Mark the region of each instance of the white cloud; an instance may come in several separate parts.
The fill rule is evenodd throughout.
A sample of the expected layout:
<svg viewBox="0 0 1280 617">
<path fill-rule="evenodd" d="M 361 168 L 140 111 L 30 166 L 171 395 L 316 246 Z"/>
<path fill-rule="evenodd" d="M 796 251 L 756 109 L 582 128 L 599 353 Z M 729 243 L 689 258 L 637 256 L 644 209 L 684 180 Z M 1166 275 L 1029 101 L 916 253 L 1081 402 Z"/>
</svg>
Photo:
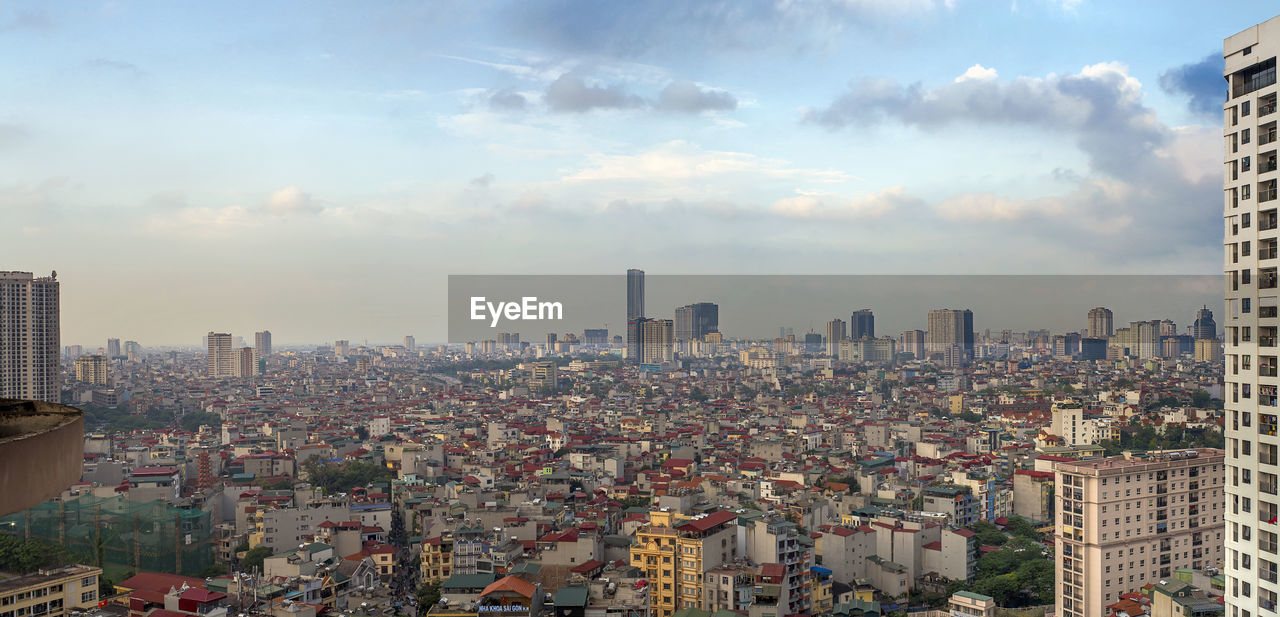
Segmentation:
<svg viewBox="0 0 1280 617">
<path fill-rule="evenodd" d="M 966 81 L 988 81 L 998 79 L 997 69 L 984 67 L 980 64 L 974 64 L 954 80 L 957 84 Z"/>
<path fill-rule="evenodd" d="M 271 193 L 265 205 L 267 211 L 273 214 L 284 216 L 296 214 L 312 214 L 320 212 L 323 208 L 312 200 L 310 195 L 304 192 L 296 186 L 288 186 Z"/>
<path fill-rule="evenodd" d="M 847 199 L 834 194 L 803 194 L 778 200 L 770 207 L 770 212 L 785 218 L 798 219 L 840 221 L 879 219 L 905 206 L 920 204 L 919 200 L 906 195 L 903 186 L 893 186 L 885 189 L 878 193 Z"/>
<path fill-rule="evenodd" d="M 656 182 L 734 175 L 751 175 L 818 183 L 842 183 L 855 179 L 849 173 L 832 169 L 809 169 L 792 167 L 788 162 L 778 159 L 763 158 L 740 152 L 704 150 L 683 140 L 675 140 L 658 145 L 645 152 L 627 155 L 592 155 L 588 157 L 589 166 L 561 178 L 565 182 L 578 182 L 616 180 L 642 180 Z"/>
</svg>

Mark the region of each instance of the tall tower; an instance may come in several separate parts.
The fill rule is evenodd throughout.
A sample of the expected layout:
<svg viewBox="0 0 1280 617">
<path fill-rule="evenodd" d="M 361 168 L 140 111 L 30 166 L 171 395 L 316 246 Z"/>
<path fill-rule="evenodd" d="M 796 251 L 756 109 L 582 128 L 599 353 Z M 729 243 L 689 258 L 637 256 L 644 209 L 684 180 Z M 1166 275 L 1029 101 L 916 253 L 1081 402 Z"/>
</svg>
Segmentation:
<svg viewBox="0 0 1280 617">
<path fill-rule="evenodd" d="M 628 269 L 627 274 L 627 327 L 626 338 L 628 363 L 641 363 L 643 354 L 642 333 L 643 327 L 641 323 L 644 318 L 645 309 L 644 304 L 644 271 L 637 269 Z"/>
<path fill-rule="evenodd" d="M 1223 50 L 1227 95 L 1224 112 L 1225 326 L 1225 434 L 1227 447 L 1224 557 L 1226 614 L 1232 617 L 1264 617 L 1275 614 L 1280 587 L 1275 574 L 1280 560 L 1277 550 L 1278 477 L 1276 388 L 1280 381 L 1275 377 L 1277 328 L 1276 311 L 1277 180 L 1276 175 L 1276 57 L 1280 50 L 1280 18 L 1275 18 L 1225 39 Z"/>
<path fill-rule="evenodd" d="M 718 331 L 718 305 L 708 302 L 700 302 L 676 308 L 675 314 L 675 337 L 677 341 L 703 340 L 706 334 Z"/>
<path fill-rule="evenodd" d="M 122 356 L 120 339 L 116 338 L 109 338 L 107 342 L 107 357 L 110 359 L 114 359 Z"/>
<path fill-rule="evenodd" d="M 926 335 L 926 354 L 945 353 L 954 345 L 959 348 L 964 360 L 973 359 L 974 349 L 973 312 L 968 309 L 935 309 L 929 311 L 927 319 L 928 329 Z"/>
<path fill-rule="evenodd" d="M 849 338 L 856 340 L 866 338 L 874 338 L 874 317 L 873 312 L 869 309 L 861 309 L 852 313 L 849 325 Z"/>
<path fill-rule="evenodd" d="M 61 391 L 60 352 L 60 310 L 59 287 L 55 273 L 48 277 L 35 277 L 29 272 L 0 271 L 0 398 L 29 399 L 56 403 L 60 401 Z"/>
<path fill-rule="evenodd" d="M 207 335 L 207 376 L 212 377 L 230 377 L 235 375 L 238 369 L 238 357 L 233 351 L 233 341 L 231 333 L 216 333 L 211 331 Z"/>
<path fill-rule="evenodd" d="M 1192 326 L 1192 334 L 1193 338 L 1198 340 L 1207 339 L 1217 339 L 1217 326 L 1211 310 L 1205 306 L 1197 311 L 1195 319 Z"/>
<path fill-rule="evenodd" d="M 257 359 L 266 358 L 272 354 L 272 335 L 269 329 L 255 333 L 255 351 Z"/>
<path fill-rule="evenodd" d="M 826 326 L 826 350 L 827 354 L 833 357 L 837 357 L 839 350 L 840 342 L 846 339 L 847 335 L 845 322 L 839 318 L 835 318 L 828 322 Z"/>
<path fill-rule="evenodd" d="M 1113 315 L 1112 311 L 1104 307 L 1095 307 L 1088 312 L 1088 324 L 1087 333 L 1089 338 L 1107 338 L 1113 335 Z"/>
</svg>

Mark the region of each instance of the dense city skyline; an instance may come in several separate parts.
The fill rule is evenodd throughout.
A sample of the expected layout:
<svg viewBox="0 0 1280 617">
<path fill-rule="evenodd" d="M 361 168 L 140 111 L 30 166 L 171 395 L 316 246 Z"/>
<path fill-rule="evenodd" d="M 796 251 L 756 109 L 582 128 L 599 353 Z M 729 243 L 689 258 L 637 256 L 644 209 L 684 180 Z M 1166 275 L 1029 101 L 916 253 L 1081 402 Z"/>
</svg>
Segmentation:
<svg viewBox="0 0 1280 617">
<path fill-rule="evenodd" d="M 9 86 L 0 114 L 0 225 L 9 230 L 5 268 L 60 275 L 67 291 L 63 337 L 86 342 L 120 330 L 141 341 L 182 342 L 207 329 L 291 323 L 295 340 L 327 341 L 354 322 L 371 324 L 363 334 L 385 341 L 442 323 L 445 276 L 460 273 L 605 273 L 639 264 L 654 273 L 1039 272 L 1219 273 L 1215 219 L 1202 205 L 1216 199 L 1221 34 L 1270 16 L 1267 3 L 1240 3 L 1233 12 L 1193 3 L 1166 13 L 1110 3 L 1033 1 L 1002 4 L 920 2 L 702 3 L 697 8 L 549 3 L 391 5 L 359 10 L 279 4 L 260 20 L 243 20 L 224 7 L 6 5 L 0 12 L 0 76 Z"/>
</svg>

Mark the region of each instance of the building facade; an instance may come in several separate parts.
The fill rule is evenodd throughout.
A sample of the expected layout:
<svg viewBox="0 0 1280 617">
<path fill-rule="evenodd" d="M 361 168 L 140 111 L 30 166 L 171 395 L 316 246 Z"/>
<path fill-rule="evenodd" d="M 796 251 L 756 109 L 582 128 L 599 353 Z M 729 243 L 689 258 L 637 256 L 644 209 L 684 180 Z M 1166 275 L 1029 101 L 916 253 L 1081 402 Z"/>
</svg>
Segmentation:
<svg viewBox="0 0 1280 617">
<path fill-rule="evenodd" d="M 638 363 L 642 361 L 643 352 L 641 343 L 644 315 L 644 271 L 637 269 L 628 269 L 627 274 L 627 322 L 626 341 L 627 349 L 626 358 L 629 363 Z"/>
<path fill-rule="evenodd" d="M 106 357 L 101 355 L 90 355 L 76 358 L 74 364 L 77 381 L 98 385 L 109 385 L 109 365 Z"/>
<path fill-rule="evenodd" d="M 678 610 L 688 608 L 706 609 L 705 580 L 706 573 L 737 558 L 735 514 L 723 511 L 684 520 L 677 520 L 677 513 L 666 511 L 650 512 L 650 524 L 637 530 L 635 543 L 630 549 L 631 565 L 645 572 L 649 582 L 652 617 L 670 617 Z"/>
<path fill-rule="evenodd" d="M 212 377 L 231 377 L 237 374 L 239 357 L 232 345 L 233 341 L 231 333 L 221 333 L 209 332 L 206 337 L 207 343 L 207 376 Z"/>
<path fill-rule="evenodd" d="M 48 277 L 35 277 L 32 273 L 3 271 L 0 275 L 0 398 L 26 399 L 57 403 L 61 397 L 60 345 L 60 309 L 59 286 L 55 273 Z"/>
<path fill-rule="evenodd" d="M 1275 576 L 1280 563 L 1276 521 L 1278 468 L 1276 426 L 1276 379 L 1277 299 L 1277 188 L 1276 57 L 1280 49 L 1280 18 L 1274 18 L 1224 39 L 1223 53 L 1227 95 L 1224 105 L 1224 271 L 1226 275 L 1225 308 L 1225 433 L 1229 458 L 1226 464 L 1227 525 L 1225 579 L 1227 614 L 1231 617 L 1263 617 L 1275 614 L 1280 585 Z"/>
<path fill-rule="evenodd" d="M 849 335 L 851 339 L 875 338 L 874 317 L 873 312 L 869 309 L 860 309 L 852 313 L 849 325 Z"/>
<path fill-rule="evenodd" d="M 1222 565 L 1225 553 L 1224 450 L 1206 449 L 1156 452 L 1054 463 L 1057 497 L 1055 575 L 1059 613 L 1065 617 L 1104 617 L 1107 606 L 1119 601 L 1121 594 L 1140 591 L 1142 587 L 1171 577 L 1179 568 L 1203 569 Z"/>
<path fill-rule="evenodd" d="M 967 309 L 935 309 L 929 311 L 927 318 L 928 329 L 926 335 L 926 354 L 945 353 L 952 347 L 959 347 L 965 359 L 972 359 L 974 348 L 973 315 L 972 311 Z"/>
<path fill-rule="evenodd" d="M 51 570 L 43 570 L 38 573 L 0 580 L 0 617 L 61 617 L 72 613 L 94 608 L 98 605 L 99 577 L 103 571 L 96 567 L 77 565 Z"/>
</svg>

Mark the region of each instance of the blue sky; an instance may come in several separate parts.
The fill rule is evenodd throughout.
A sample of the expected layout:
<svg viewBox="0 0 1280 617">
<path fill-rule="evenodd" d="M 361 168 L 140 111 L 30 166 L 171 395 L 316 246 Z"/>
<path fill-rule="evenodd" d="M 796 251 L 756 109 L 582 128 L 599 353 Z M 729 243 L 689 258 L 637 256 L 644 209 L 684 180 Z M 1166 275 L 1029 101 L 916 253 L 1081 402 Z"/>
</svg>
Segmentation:
<svg viewBox="0 0 1280 617">
<path fill-rule="evenodd" d="M 551 2 L 314 3 L 0 3 L 0 268 L 58 272 L 63 284 L 63 341 L 97 346 L 109 335 L 154 344 L 197 342 L 204 331 L 272 329 L 280 342 L 443 338 L 445 277 L 452 273 L 611 273 L 638 266 L 656 273 L 1220 273 L 1220 51 L 1222 38 L 1273 16 L 1272 3 L 1125 3 L 1084 0 L 859 0 L 587 3 Z"/>
</svg>

